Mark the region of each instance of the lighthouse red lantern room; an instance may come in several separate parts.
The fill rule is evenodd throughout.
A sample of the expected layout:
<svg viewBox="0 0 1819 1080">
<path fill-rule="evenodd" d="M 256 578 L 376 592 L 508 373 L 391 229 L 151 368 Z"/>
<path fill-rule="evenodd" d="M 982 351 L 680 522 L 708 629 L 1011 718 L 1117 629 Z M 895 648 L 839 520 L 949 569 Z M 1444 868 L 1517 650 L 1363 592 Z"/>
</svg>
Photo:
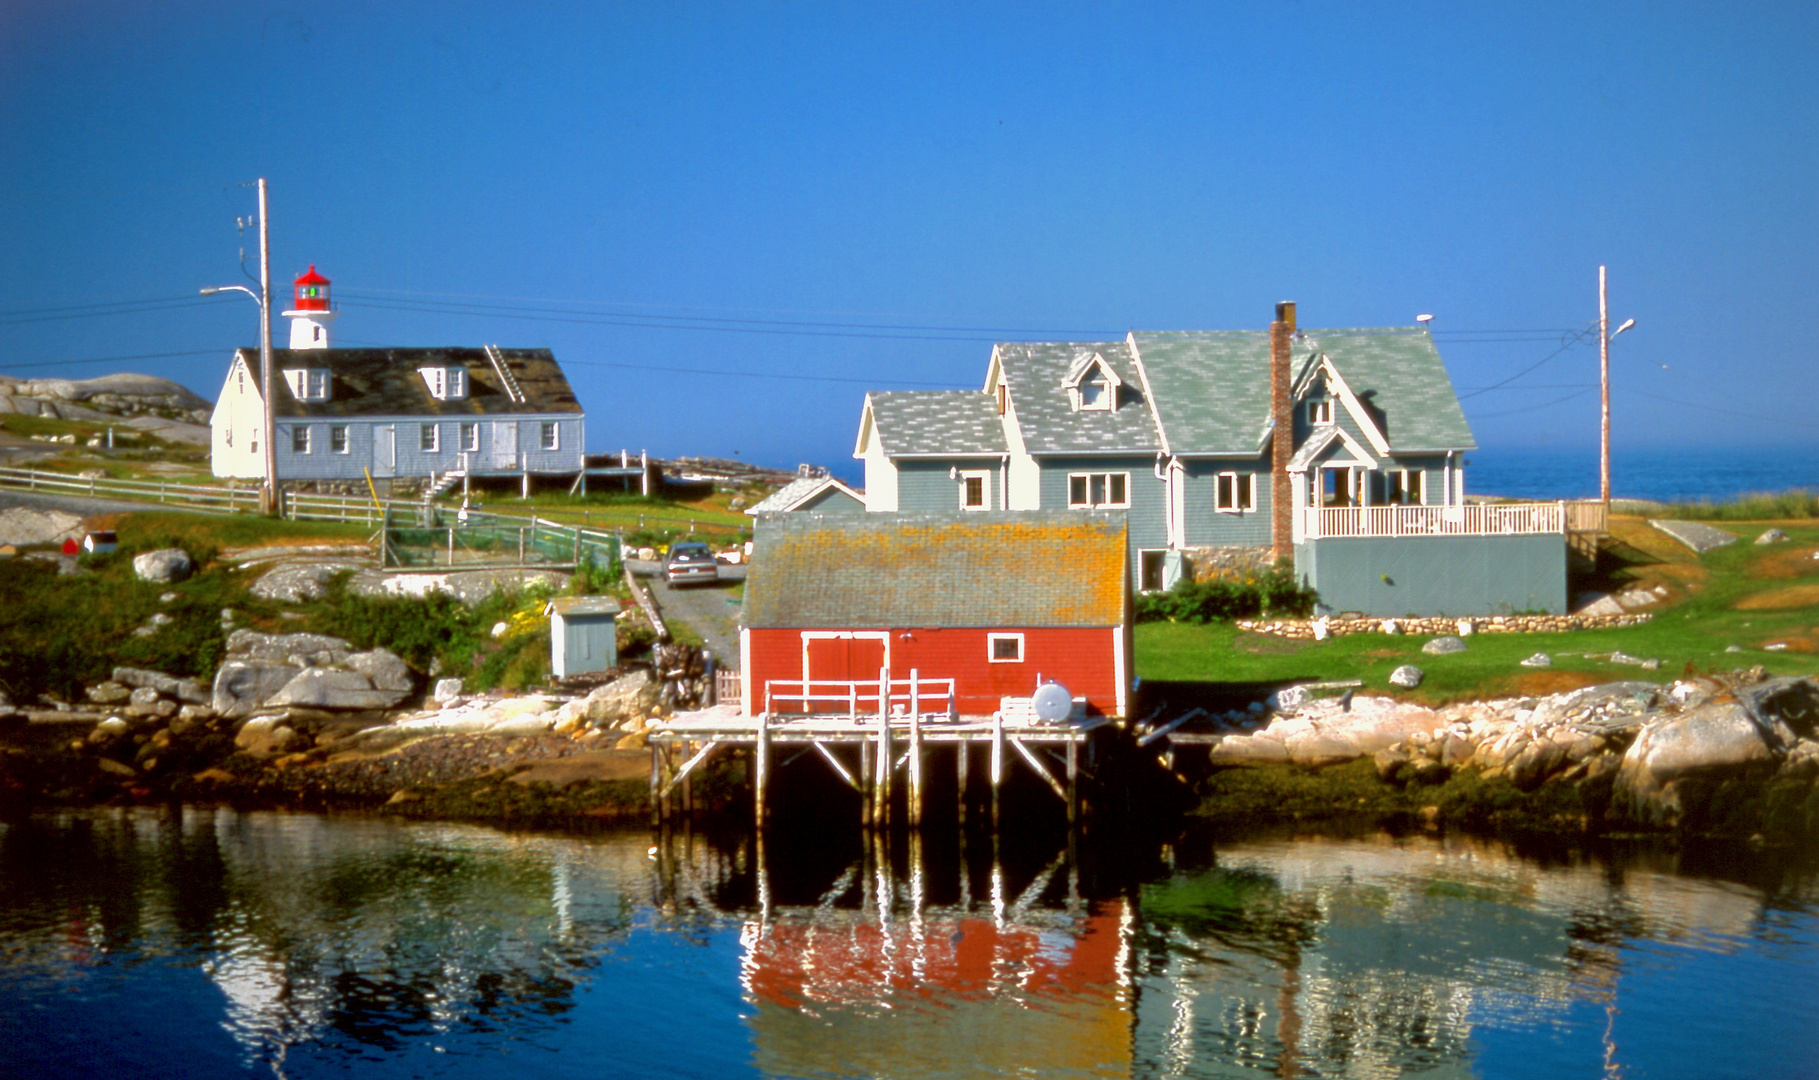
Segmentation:
<svg viewBox="0 0 1819 1080">
<path fill-rule="evenodd" d="M 329 290 L 330 280 L 317 272 L 312 263 L 308 271 L 294 281 L 294 309 L 283 312 L 283 316 L 292 320 L 289 348 L 294 350 L 325 349 L 330 347 L 329 327 L 337 313 L 332 310 Z"/>
</svg>

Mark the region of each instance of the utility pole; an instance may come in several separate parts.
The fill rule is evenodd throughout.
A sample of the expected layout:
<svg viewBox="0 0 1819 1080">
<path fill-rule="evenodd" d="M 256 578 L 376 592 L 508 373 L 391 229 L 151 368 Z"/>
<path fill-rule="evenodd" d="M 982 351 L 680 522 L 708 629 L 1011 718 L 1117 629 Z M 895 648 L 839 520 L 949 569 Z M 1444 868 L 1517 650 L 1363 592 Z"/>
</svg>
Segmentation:
<svg viewBox="0 0 1819 1080">
<path fill-rule="evenodd" d="M 267 180 L 262 177 L 257 180 L 259 211 L 260 270 L 260 309 L 261 391 L 263 402 L 265 484 L 263 489 L 262 508 L 264 513 L 282 516 L 283 506 L 277 480 L 272 335 L 271 324 L 269 238 L 267 203 Z"/>
<path fill-rule="evenodd" d="M 1601 413 L 1600 468 L 1600 496 L 1607 519 L 1611 497 L 1610 472 L 1610 430 L 1609 335 L 1606 266 L 1599 265 L 1599 313 Z"/>
</svg>

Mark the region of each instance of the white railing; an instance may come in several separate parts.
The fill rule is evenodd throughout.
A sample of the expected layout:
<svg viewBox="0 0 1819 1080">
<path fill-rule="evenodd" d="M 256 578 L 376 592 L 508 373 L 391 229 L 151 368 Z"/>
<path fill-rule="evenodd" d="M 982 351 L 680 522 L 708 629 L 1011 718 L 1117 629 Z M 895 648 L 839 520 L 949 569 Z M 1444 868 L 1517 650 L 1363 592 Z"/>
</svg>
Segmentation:
<svg viewBox="0 0 1819 1080">
<path fill-rule="evenodd" d="M 1566 502 L 1497 504 L 1475 503 L 1458 506 L 1394 506 L 1312 507 L 1305 509 L 1304 527 L 1307 538 L 1357 538 L 1439 536 L 1472 536 L 1565 533 L 1570 520 Z"/>
<path fill-rule="evenodd" d="M 926 720 L 932 713 L 954 719 L 957 715 L 956 680 L 922 678 L 913 673 L 908 679 L 842 680 L 765 680 L 764 714 L 835 714 L 850 718 L 866 717 L 889 713 L 906 723 L 912 713 Z"/>
</svg>

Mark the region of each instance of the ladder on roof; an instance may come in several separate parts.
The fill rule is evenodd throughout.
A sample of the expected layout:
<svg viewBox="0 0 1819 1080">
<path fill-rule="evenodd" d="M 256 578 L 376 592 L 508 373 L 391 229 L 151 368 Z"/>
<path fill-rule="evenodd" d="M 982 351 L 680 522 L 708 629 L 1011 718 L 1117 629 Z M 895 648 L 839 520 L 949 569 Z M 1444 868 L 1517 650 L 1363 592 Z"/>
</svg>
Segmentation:
<svg viewBox="0 0 1819 1080">
<path fill-rule="evenodd" d="M 498 377 L 509 399 L 515 403 L 525 403 L 526 397 L 517 381 L 510 371 L 502 352 L 496 344 L 489 344 L 482 347 Z"/>
</svg>

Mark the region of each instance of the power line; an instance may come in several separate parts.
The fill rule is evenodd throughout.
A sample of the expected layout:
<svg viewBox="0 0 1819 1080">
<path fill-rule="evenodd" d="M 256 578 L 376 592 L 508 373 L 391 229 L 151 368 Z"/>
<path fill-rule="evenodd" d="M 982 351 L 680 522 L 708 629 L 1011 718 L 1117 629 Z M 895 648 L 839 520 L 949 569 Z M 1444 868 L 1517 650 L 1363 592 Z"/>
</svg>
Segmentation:
<svg viewBox="0 0 1819 1080">
<path fill-rule="evenodd" d="M 1671 398 L 1632 388 L 1626 391 L 1655 400 L 1700 410 L 1748 419 L 1761 420 L 1806 428 L 1819 428 L 1819 424 L 1804 423 L 1799 421 L 1770 416 L 1720 408 L 1714 406 Z"/>
<path fill-rule="evenodd" d="M 1584 344 L 1586 335 L 1590 333 L 1589 329 L 1575 332 L 1565 338 L 1559 348 L 1528 367 L 1498 382 L 1466 394 L 1459 395 L 1461 400 L 1506 386 L 1542 366 L 1574 346 Z"/>
<path fill-rule="evenodd" d="M 933 382 L 828 376 L 805 375 L 720 369 L 681 368 L 669 365 L 592 361 L 567 360 L 562 362 L 565 367 L 570 365 L 690 374 L 816 382 L 876 384 L 887 381 L 896 385 L 949 388 L 965 388 L 971 385 L 954 382 Z"/>
<path fill-rule="evenodd" d="M 86 318 L 176 310 L 184 308 L 208 305 L 215 301 L 196 297 L 176 298 L 179 302 L 166 301 L 146 302 L 137 307 L 115 306 L 113 310 L 78 311 L 61 314 L 48 314 L 25 317 L 0 317 L 0 325 L 8 326 Z"/>
<path fill-rule="evenodd" d="M 1573 393 L 1552 401 L 1496 413 L 1479 415 L 1474 419 L 1485 420 L 1532 412 L 1553 407 L 1583 396 L 1597 387 L 1588 386 Z"/>
<path fill-rule="evenodd" d="M 139 360 L 213 354 L 221 352 L 217 347 L 211 349 L 86 359 L 55 361 L 0 365 L 9 370 L 16 369 L 74 366 Z"/>
</svg>

